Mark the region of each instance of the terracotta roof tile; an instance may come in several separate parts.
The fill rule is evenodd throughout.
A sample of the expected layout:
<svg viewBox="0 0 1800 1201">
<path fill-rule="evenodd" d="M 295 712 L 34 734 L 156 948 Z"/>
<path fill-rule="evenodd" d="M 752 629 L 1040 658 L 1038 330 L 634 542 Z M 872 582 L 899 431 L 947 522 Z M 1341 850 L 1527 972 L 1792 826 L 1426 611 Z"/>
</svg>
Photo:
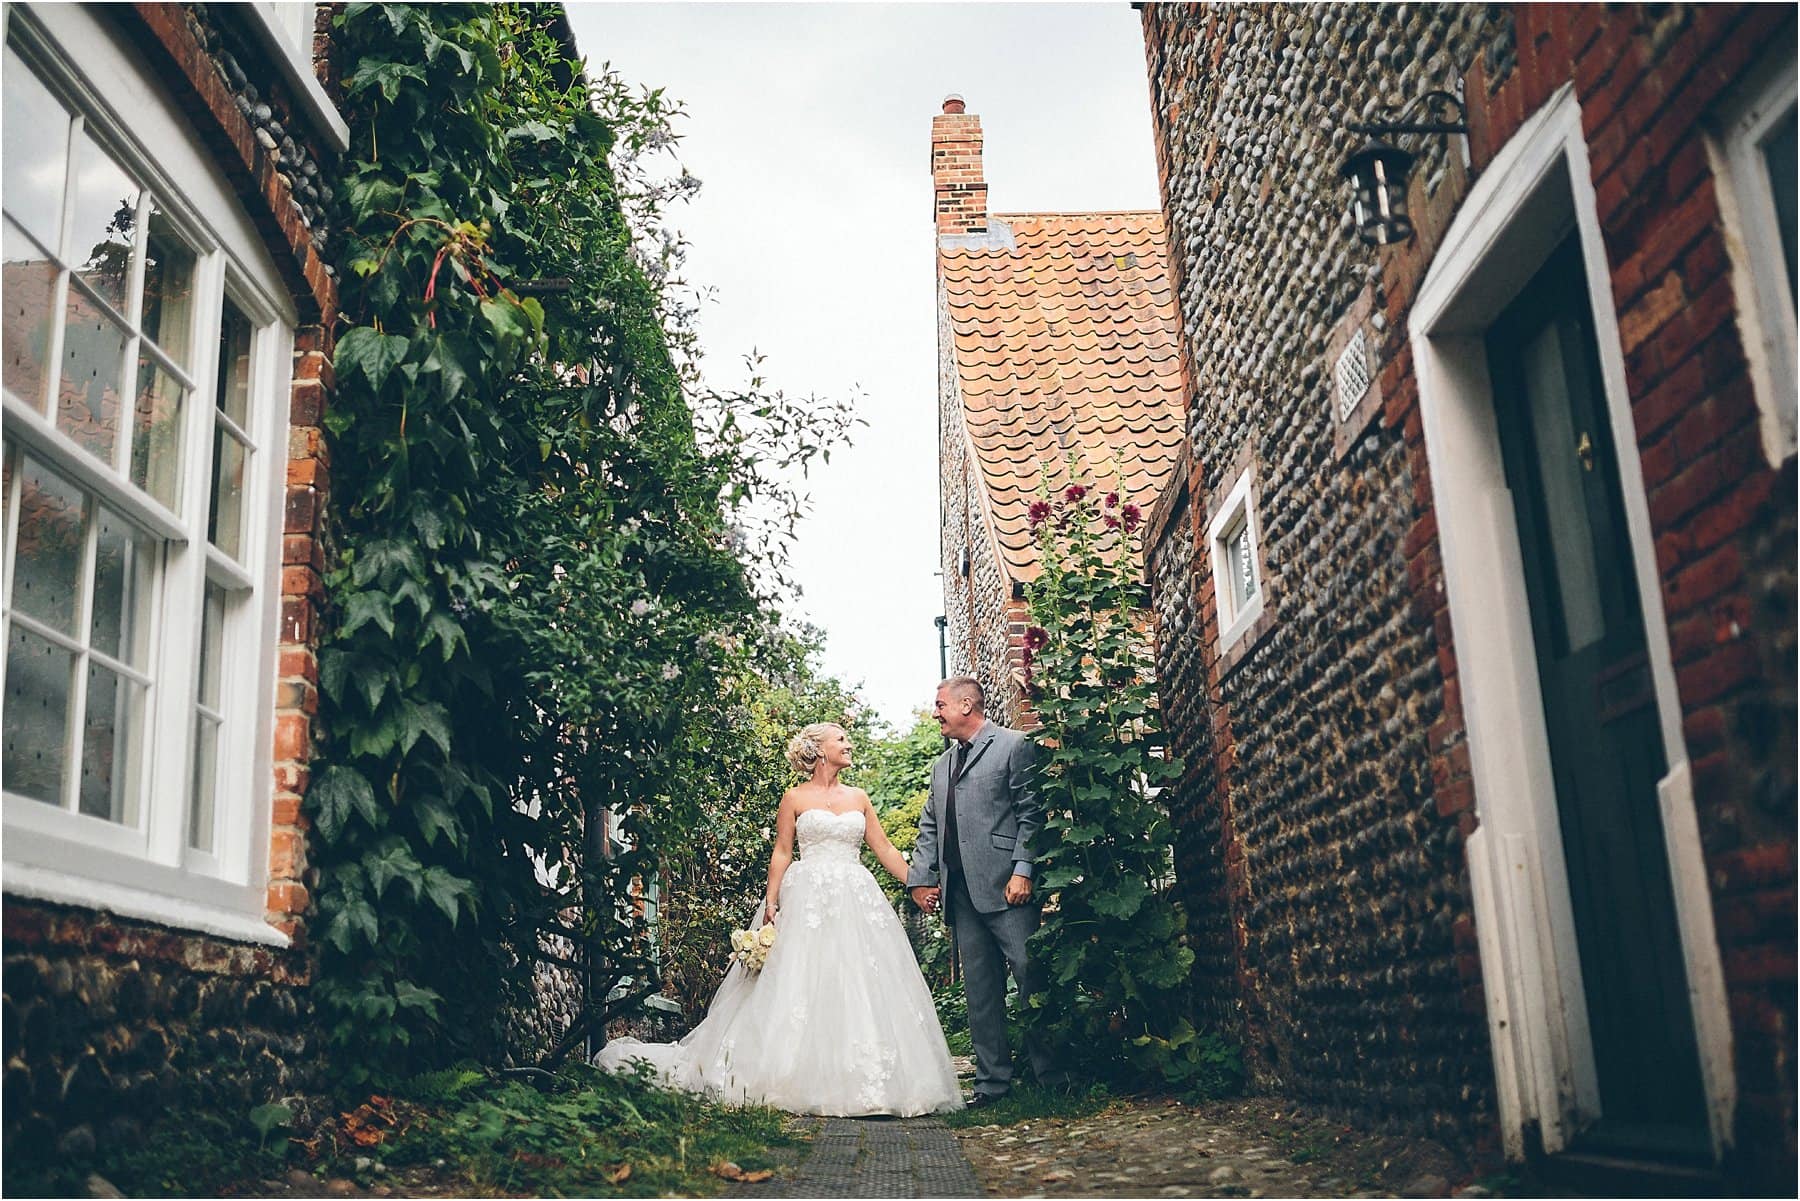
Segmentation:
<svg viewBox="0 0 1800 1201">
<path fill-rule="evenodd" d="M 1074 451 L 1088 476 L 1108 483 L 1116 460 L 1127 497 L 1148 515 L 1179 459 L 1183 436 L 1179 327 L 1172 292 L 1163 219 L 1157 211 L 1077 214 L 996 214 L 992 220 L 1011 226 L 1013 246 L 939 246 L 938 263 L 954 338 L 954 356 L 970 441 L 983 481 L 989 520 L 1008 572 L 1021 582 L 1035 578 L 1039 566 L 1027 514 L 1046 466 L 1056 487 L 1067 481 L 1066 457 Z"/>
</svg>

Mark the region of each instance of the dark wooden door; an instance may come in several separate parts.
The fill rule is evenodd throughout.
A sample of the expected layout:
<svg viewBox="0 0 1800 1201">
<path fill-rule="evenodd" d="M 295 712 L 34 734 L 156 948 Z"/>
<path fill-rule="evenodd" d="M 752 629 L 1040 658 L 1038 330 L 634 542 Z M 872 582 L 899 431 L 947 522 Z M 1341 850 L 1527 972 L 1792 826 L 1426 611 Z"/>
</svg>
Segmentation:
<svg viewBox="0 0 1800 1201">
<path fill-rule="evenodd" d="M 1701 1079 L 1657 791 L 1665 761 L 1617 469 L 1578 243 L 1572 234 L 1489 332 L 1487 345 L 1506 475 L 1515 507 L 1603 1115 L 1582 1140 L 1596 1149 L 1685 1158 L 1710 1154 Z"/>
</svg>

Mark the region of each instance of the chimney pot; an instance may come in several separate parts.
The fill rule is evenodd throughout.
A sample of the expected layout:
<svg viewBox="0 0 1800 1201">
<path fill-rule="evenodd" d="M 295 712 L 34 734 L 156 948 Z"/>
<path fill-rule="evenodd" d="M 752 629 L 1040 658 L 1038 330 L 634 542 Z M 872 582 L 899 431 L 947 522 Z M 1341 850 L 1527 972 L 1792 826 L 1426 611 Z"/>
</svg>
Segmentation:
<svg viewBox="0 0 1800 1201">
<path fill-rule="evenodd" d="M 942 106 L 942 113 L 956 115 L 965 113 L 965 102 L 963 97 L 959 94 L 952 93 L 945 97 Z"/>
</svg>

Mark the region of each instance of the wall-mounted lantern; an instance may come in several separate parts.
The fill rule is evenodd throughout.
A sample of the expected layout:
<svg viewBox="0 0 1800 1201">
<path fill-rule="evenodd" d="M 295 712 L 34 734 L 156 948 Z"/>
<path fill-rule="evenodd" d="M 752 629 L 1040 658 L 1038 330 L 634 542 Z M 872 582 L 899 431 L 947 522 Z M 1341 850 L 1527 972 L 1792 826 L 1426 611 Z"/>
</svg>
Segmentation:
<svg viewBox="0 0 1800 1201">
<path fill-rule="evenodd" d="M 1359 238 L 1367 244 L 1380 246 L 1403 242 L 1413 235 L 1413 225 L 1407 209 L 1407 184 L 1414 155 L 1382 139 L 1403 134 L 1467 134 L 1466 112 L 1460 96 L 1436 89 L 1425 93 L 1403 106 L 1390 121 L 1347 124 L 1349 130 L 1367 135 L 1372 139 L 1346 161 L 1341 173 L 1353 183 L 1353 214 Z M 1418 120 L 1419 111 L 1431 105 L 1447 106 L 1455 112 L 1455 120 Z"/>
</svg>

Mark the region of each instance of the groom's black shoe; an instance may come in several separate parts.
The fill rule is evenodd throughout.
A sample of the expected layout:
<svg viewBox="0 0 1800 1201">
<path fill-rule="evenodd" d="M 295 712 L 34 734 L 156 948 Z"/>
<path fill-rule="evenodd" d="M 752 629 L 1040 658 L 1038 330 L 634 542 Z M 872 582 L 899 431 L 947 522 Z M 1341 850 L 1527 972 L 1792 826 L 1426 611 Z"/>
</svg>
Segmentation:
<svg viewBox="0 0 1800 1201">
<path fill-rule="evenodd" d="M 993 1104 L 1003 1099 L 1006 1094 L 1002 1093 L 998 1094 L 976 1092 L 972 1092 L 964 1098 L 965 1108 L 972 1109 L 978 1108 Z"/>
</svg>

